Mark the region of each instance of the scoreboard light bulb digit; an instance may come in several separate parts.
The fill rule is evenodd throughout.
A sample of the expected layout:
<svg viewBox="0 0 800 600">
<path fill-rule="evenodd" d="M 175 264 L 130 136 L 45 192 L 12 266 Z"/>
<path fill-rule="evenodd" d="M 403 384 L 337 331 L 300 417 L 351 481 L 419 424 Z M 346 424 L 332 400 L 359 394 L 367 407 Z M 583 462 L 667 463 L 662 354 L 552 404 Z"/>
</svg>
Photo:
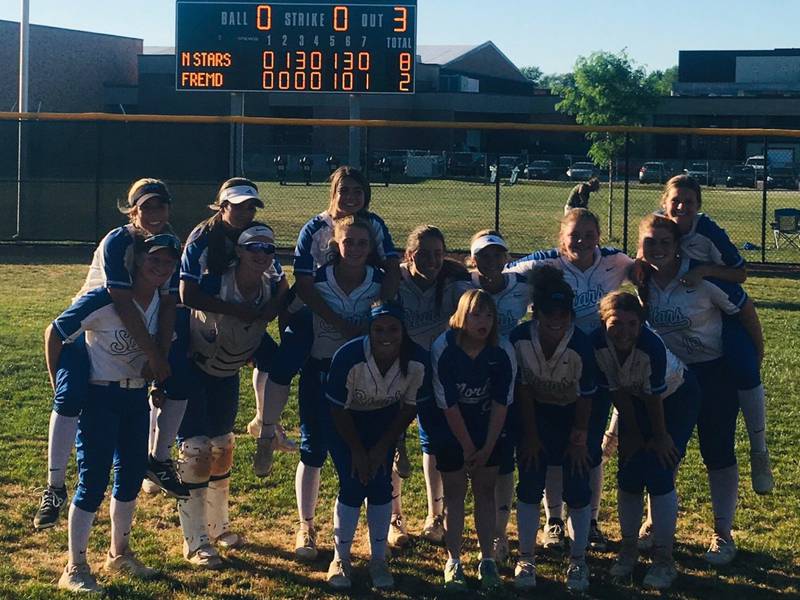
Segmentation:
<svg viewBox="0 0 800 600">
<path fill-rule="evenodd" d="M 263 31 L 270 31 L 272 27 L 272 9 L 271 5 L 259 5 L 257 8 L 257 29 Z"/>
<path fill-rule="evenodd" d="M 397 25 L 393 30 L 394 32 L 399 33 L 405 33 L 408 28 L 408 9 L 405 7 L 394 7 L 394 10 L 397 14 L 393 20 Z"/>
<path fill-rule="evenodd" d="M 346 32 L 349 28 L 349 8 L 346 6 L 335 6 L 333 10 L 333 27 L 335 32 Z"/>
</svg>

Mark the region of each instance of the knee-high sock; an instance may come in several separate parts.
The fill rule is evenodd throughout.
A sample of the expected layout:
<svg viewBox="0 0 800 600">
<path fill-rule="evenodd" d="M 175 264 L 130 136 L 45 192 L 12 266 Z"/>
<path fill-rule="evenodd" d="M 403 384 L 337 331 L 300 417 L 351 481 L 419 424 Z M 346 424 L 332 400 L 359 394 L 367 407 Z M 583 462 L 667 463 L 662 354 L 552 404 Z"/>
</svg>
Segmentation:
<svg viewBox="0 0 800 600">
<path fill-rule="evenodd" d="M 360 507 L 352 507 L 342 504 L 337 498 L 334 508 L 334 535 L 335 553 L 338 558 L 345 562 L 351 561 L 351 550 L 352 544 L 359 520 Z"/>
<path fill-rule="evenodd" d="M 652 515 L 652 528 L 653 542 L 655 547 L 664 549 L 671 552 L 676 529 L 676 524 L 678 512 L 678 498 L 675 488 L 667 494 L 656 496 L 651 495 L 650 500 Z"/>
<path fill-rule="evenodd" d="M 539 522 L 540 509 L 538 504 L 531 504 L 517 501 L 517 515 L 519 546 L 519 551 L 521 556 L 532 559 L 535 554 L 536 535 L 538 530 Z"/>
<path fill-rule="evenodd" d="M 738 497 L 738 465 L 735 464 L 726 468 L 708 471 L 711 498 L 714 517 L 714 530 L 724 537 L 729 537 L 733 526 Z"/>
<path fill-rule="evenodd" d="M 591 506 L 591 519 L 597 522 L 601 503 L 603 490 L 604 468 L 602 463 L 590 470 Z"/>
<path fill-rule="evenodd" d="M 391 503 L 377 505 L 367 502 L 367 518 L 369 533 L 371 553 L 372 559 L 378 561 L 385 560 L 388 535 L 392 512 L 392 508 Z"/>
<path fill-rule="evenodd" d="M 78 417 L 69 417 L 61 415 L 53 411 L 50 417 L 49 425 L 48 456 L 48 484 L 53 487 L 62 488 L 65 484 L 65 474 L 67 463 L 74 445 L 78 426 Z"/>
<path fill-rule="evenodd" d="M 229 501 L 230 475 L 220 479 L 213 479 L 209 482 L 206 500 L 206 514 L 208 525 L 208 535 L 210 540 L 215 540 L 230 530 L 229 513 Z"/>
<path fill-rule="evenodd" d="M 498 475 L 497 478 L 494 492 L 495 496 L 496 518 L 495 537 L 503 537 L 507 535 L 507 528 L 512 508 L 514 492 L 514 475 L 513 471 L 511 473 Z"/>
<path fill-rule="evenodd" d="M 136 500 L 125 502 L 121 502 L 112 497 L 110 504 L 111 534 L 111 554 L 114 556 L 119 556 L 125 553 L 129 546 L 129 538 L 136 505 Z"/>
<path fill-rule="evenodd" d="M 280 422 L 281 415 L 288 401 L 291 386 L 278 384 L 273 381 L 268 379 L 266 383 L 264 401 L 261 438 L 267 438 L 275 436 L 275 425 Z"/>
<path fill-rule="evenodd" d="M 426 487 L 428 506 L 428 516 L 432 517 L 442 515 L 444 510 L 444 494 L 441 474 L 436 467 L 436 459 L 435 455 L 423 453 L 423 469 Z"/>
<path fill-rule="evenodd" d="M 266 391 L 266 387 L 268 380 L 268 373 L 255 368 L 253 371 L 252 382 L 254 393 L 256 409 L 255 419 L 263 424 Z"/>
<path fill-rule="evenodd" d="M 617 492 L 618 504 L 618 513 L 621 532 L 623 539 L 633 540 L 637 539 L 642 520 L 644 507 L 643 494 L 632 494 L 618 488 Z"/>
<path fill-rule="evenodd" d="M 296 496 L 300 521 L 313 527 L 315 514 L 319 493 L 321 468 L 317 467 L 310 467 L 300 462 L 297 469 L 295 483 Z"/>
<path fill-rule="evenodd" d="M 591 507 L 589 505 L 576 509 L 570 507 L 568 514 L 569 526 L 572 533 L 572 543 L 570 546 L 570 559 L 580 561 L 585 559 L 585 552 L 588 540 L 591 518 Z"/>
<path fill-rule="evenodd" d="M 170 459 L 170 449 L 175 440 L 185 412 L 187 404 L 187 400 L 174 400 L 168 398 L 165 402 L 163 407 L 158 410 L 157 419 L 157 425 L 152 453 L 155 459 L 162 462 Z"/>
<path fill-rule="evenodd" d="M 763 384 L 748 390 L 738 390 L 738 395 L 740 407 L 742 411 L 751 446 L 751 451 L 758 452 L 763 452 L 767 450 L 766 439 L 766 416 L 765 397 Z"/>
<path fill-rule="evenodd" d="M 90 532 L 96 514 L 82 510 L 71 503 L 70 507 L 68 521 L 68 535 L 69 565 L 83 564 L 87 562 L 87 558 L 86 554 Z"/>
<path fill-rule="evenodd" d="M 208 486 L 190 489 L 190 498 L 186 500 L 178 500 L 178 508 L 179 518 L 184 539 L 184 555 L 187 556 L 203 546 L 209 543 L 208 533 L 207 504 Z"/>
<path fill-rule="evenodd" d="M 153 406 L 151 401 L 150 406 L 149 432 L 148 443 L 148 451 L 150 455 L 155 456 L 156 448 L 155 449 L 158 414 L 159 409 Z"/>
<path fill-rule="evenodd" d="M 563 474 L 561 466 L 547 466 L 544 498 L 545 502 L 545 515 L 547 520 L 554 518 L 563 519 Z"/>
<path fill-rule="evenodd" d="M 392 514 L 402 514 L 402 480 L 394 469 L 392 471 L 392 499 L 391 503 L 392 509 Z"/>
</svg>

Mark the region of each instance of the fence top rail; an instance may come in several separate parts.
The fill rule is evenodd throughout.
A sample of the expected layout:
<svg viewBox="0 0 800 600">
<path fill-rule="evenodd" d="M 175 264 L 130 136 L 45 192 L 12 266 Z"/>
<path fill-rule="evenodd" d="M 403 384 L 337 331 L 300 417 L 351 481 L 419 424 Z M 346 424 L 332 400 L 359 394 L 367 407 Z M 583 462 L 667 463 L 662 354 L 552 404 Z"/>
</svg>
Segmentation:
<svg viewBox="0 0 800 600">
<path fill-rule="evenodd" d="M 500 122 L 462 122 L 430 121 L 319 119 L 198 115 L 169 115 L 86 113 L 34 113 L 0 112 L 0 121 L 44 121 L 89 122 L 158 123 L 294 126 L 394 128 L 496 130 L 536 131 L 541 132 L 569 132 L 586 133 L 593 132 L 619 134 L 690 135 L 709 136 L 800 138 L 800 130 L 786 129 L 695 128 L 675 127 L 613 126 L 595 126 Z"/>
</svg>

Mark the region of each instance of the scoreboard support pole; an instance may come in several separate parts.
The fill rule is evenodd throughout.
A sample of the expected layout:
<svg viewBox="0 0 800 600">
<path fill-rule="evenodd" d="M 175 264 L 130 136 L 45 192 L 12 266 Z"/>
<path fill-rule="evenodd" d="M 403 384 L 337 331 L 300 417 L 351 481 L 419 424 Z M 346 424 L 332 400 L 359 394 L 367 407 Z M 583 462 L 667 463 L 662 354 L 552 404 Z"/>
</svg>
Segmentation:
<svg viewBox="0 0 800 600">
<path fill-rule="evenodd" d="M 231 124 L 230 129 L 229 177 L 244 176 L 244 124 Z M 245 116 L 245 93 L 231 93 L 231 116 Z"/>
<path fill-rule="evenodd" d="M 361 161 L 361 151 L 362 131 L 360 127 L 349 127 L 349 156 L 348 161 L 350 166 L 360 169 L 362 168 Z M 361 116 L 361 99 L 359 94 L 349 94 L 349 116 L 350 120 L 360 120 Z"/>
</svg>

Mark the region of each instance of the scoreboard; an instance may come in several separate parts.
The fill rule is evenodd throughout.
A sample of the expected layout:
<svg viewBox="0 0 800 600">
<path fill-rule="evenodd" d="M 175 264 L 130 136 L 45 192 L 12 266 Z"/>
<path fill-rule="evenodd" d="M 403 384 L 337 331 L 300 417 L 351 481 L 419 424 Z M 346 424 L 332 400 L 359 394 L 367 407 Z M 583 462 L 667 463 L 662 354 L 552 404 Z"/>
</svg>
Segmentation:
<svg viewBox="0 0 800 600">
<path fill-rule="evenodd" d="M 180 91 L 271 92 L 318 92 L 360 94 L 413 94 L 415 89 L 416 25 L 417 13 L 416 0 L 352 0 L 338 3 L 322 0 L 306 2 L 256 2 L 189 0 L 176 0 L 176 89 Z"/>
</svg>

